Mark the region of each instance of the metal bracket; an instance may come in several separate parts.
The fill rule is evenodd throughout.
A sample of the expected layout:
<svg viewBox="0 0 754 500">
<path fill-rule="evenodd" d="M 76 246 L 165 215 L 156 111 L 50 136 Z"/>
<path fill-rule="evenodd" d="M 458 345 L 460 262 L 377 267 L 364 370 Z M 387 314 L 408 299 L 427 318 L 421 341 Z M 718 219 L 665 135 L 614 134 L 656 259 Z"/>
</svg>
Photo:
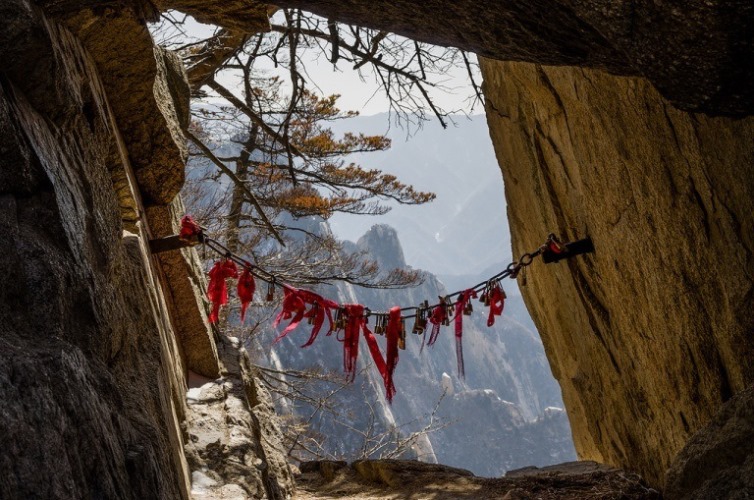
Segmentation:
<svg viewBox="0 0 754 500">
<path fill-rule="evenodd" d="M 544 263 L 554 263 L 564 259 L 583 254 L 589 253 L 593 253 L 595 249 L 591 238 L 587 237 L 587 238 L 564 244 L 564 251 L 560 253 L 556 253 L 548 248 L 542 251 L 542 258 Z"/>
<path fill-rule="evenodd" d="M 154 254 L 156 254 L 195 246 L 201 243 L 201 239 L 199 235 L 197 235 L 187 238 L 181 238 L 179 234 L 166 237 L 149 240 L 150 251 Z"/>
</svg>

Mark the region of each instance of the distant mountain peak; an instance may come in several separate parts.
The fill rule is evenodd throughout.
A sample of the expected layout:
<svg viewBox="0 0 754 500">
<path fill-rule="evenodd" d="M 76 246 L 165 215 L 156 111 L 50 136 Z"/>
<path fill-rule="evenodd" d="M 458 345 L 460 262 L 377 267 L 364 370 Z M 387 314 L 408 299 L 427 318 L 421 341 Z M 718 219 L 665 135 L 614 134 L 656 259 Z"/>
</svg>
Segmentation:
<svg viewBox="0 0 754 500">
<path fill-rule="evenodd" d="M 372 226 L 357 242 L 357 247 L 361 250 L 367 252 L 379 265 L 382 269 L 387 270 L 406 267 L 406 263 L 403 251 L 396 229 L 386 224 L 378 224 Z"/>
</svg>

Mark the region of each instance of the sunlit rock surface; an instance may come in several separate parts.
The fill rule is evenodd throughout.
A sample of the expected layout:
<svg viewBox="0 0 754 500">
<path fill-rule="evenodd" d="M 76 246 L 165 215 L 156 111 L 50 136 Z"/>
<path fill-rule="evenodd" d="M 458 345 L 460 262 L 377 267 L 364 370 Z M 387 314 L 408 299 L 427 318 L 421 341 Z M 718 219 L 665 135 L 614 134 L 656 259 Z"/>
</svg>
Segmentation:
<svg viewBox="0 0 754 500">
<path fill-rule="evenodd" d="M 601 71 L 482 60 L 490 131 L 503 172 L 515 256 L 537 247 L 550 231 L 567 240 L 591 236 L 597 252 L 556 264 L 532 266 L 524 298 L 542 337 L 553 372 L 561 385 L 579 456 L 635 470 L 658 486 L 667 467 L 692 433 L 708 422 L 724 402 L 754 381 L 754 252 L 754 171 L 754 120 L 717 118 L 678 111 L 644 79 L 612 76 Z"/>
</svg>

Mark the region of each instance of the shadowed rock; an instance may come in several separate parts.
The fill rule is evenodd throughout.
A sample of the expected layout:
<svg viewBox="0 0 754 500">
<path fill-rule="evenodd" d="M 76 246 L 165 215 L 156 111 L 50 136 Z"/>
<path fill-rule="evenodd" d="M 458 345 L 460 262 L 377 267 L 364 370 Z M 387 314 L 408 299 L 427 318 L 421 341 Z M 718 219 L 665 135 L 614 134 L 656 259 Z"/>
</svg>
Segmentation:
<svg viewBox="0 0 754 500">
<path fill-rule="evenodd" d="M 718 498 L 754 498 L 754 450 L 751 445 L 754 441 L 754 387 L 750 387 L 732 398 L 712 421 L 693 436 L 677 456 L 667 473 L 665 497 L 670 500 L 690 499 L 698 500 Z"/>
</svg>

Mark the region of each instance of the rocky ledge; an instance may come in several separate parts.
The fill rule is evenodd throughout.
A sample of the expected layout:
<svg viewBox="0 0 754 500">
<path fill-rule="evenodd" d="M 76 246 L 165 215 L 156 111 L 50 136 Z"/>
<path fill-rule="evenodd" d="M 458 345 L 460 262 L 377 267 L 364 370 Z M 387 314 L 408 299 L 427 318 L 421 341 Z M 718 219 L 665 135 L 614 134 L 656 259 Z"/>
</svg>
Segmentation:
<svg viewBox="0 0 754 500">
<path fill-rule="evenodd" d="M 662 498 L 657 491 L 646 486 L 639 476 L 592 462 L 571 462 L 543 468 L 531 467 L 510 472 L 503 478 L 483 478 L 475 476 L 468 471 L 442 465 L 400 460 L 366 460 L 355 462 L 349 466 L 344 462 L 324 461 L 303 463 L 300 468 L 301 473 L 297 480 L 298 490 L 293 498 L 303 500 L 341 498 L 362 499 L 404 498 L 463 499 L 497 498 L 508 499 L 580 499 L 591 498 L 633 500 Z"/>
</svg>

